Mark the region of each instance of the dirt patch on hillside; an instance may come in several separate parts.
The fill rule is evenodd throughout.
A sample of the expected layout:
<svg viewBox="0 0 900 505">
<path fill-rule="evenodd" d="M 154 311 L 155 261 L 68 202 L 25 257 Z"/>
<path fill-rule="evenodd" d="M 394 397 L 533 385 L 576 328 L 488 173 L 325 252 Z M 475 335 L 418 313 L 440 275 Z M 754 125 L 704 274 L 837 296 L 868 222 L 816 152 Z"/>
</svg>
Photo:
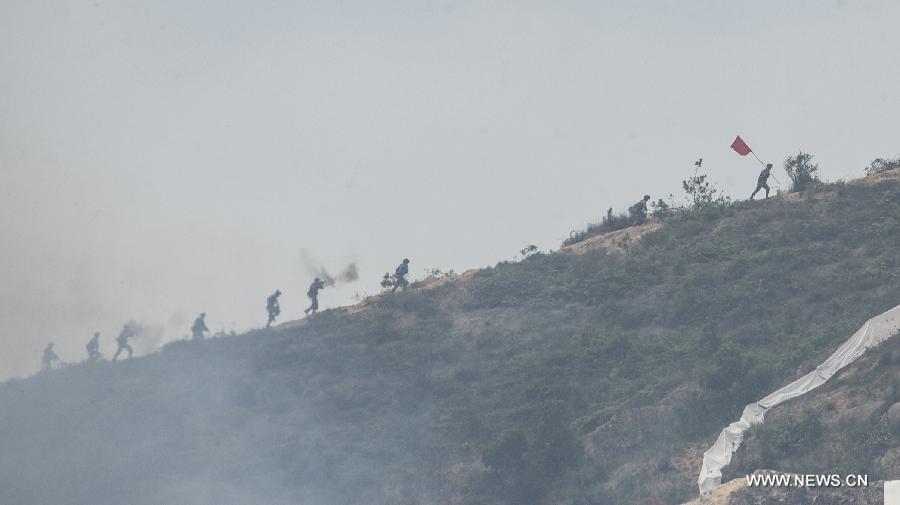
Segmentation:
<svg viewBox="0 0 900 505">
<path fill-rule="evenodd" d="M 662 222 L 655 221 L 644 224 L 591 237 L 580 242 L 561 248 L 560 252 L 572 254 L 582 254 L 590 250 L 600 249 L 604 249 L 610 252 L 623 252 L 636 243 L 641 237 L 662 227 Z"/>
</svg>

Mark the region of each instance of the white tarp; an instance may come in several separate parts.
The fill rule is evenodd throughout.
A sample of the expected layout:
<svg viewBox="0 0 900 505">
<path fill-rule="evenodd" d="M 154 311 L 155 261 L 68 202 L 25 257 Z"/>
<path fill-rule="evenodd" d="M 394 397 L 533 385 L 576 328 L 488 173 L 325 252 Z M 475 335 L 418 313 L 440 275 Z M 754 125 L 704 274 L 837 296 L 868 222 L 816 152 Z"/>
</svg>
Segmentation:
<svg viewBox="0 0 900 505">
<path fill-rule="evenodd" d="M 752 425 L 761 424 L 767 410 L 781 403 L 804 394 L 824 383 L 840 370 L 854 361 L 869 348 L 878 345 L 900 331 L 900 305 L 891 309 L 867 321 L 858 331 L 812 372 L 772 393 L 759 401 L 746 406 L 740 419 L 724 428 L 713 446 L 704 453 L 702 468 L 698 480 L 699 489 L 701 494 L 708 492 L 721 484 L 722 468 L 729 464 L 733 455 L 741 444 L 744 434 Z"/>
</svg>

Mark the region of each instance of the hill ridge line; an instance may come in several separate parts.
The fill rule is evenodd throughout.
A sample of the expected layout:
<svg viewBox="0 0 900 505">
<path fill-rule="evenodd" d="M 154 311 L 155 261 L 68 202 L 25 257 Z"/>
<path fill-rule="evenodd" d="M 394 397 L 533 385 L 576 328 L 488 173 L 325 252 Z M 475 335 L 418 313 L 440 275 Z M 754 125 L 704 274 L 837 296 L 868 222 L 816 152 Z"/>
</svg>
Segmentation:
<svg viewBox="0 0 900 505">
<path fill-rule="evenodd" d="M 556 253 L 571 254 L 584 254 L 591 250 L 602 249 L 616 253 L 626 252 L 628 248 L 635 244 L 646 235 L 660 229 L 664 226 L 664 221 L 655 220 L 646 223 L 595 235 L 575 243 L 560 248 Z M 471 268 L 462 273 L 439 278 L 425 279 L 417 289 L 432 289 L 449 284 L 462 283 L 470 279 L 485 268 Z M 859 185 L 873 185 L 893 180 L 900 180 L 900 168 L 847 180 L 846 184 Z M 374 294 L 355 304 L 337 307 L 330 309 L 348 315 L 371 310 L 373 303 L 387 294 L 387 290 Z M 283 322 L 272 327 L 278 330 L 294 329 L 306 325 L 307 317 Z M 782 199 L 793 200 L 800 197 L 800 193 L 779 193 L 770 198 L 775 199 Z"/>
</svg>

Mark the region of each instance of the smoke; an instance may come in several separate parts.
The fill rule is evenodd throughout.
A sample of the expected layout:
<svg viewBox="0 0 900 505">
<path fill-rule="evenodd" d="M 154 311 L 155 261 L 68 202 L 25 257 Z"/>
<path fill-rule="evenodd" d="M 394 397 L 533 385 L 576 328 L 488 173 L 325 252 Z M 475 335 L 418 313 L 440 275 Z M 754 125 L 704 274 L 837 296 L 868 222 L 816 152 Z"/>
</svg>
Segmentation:
<svg viewBox="0 0 900 505">
<path fill-rule="evenodd" d="M 339 281 L 348 283 L 356 281 L 359 277 L 358 268 L 355 262 L 354 262 L 347 265 L 341 273 L 339 274 L 338 279 Z"/>
<path fill-rule="evenodd" d="M 359 279 L 358 267 L 356 263 L 352 262 L 347 265 L 336 275 L 332 275 L 318 260 L 314 258 L 305 250 L 301 250 L 301 262 L 309 275 L 319 278 L 324 281 L 327 286 L 333 286 L 337 283 L 351 283 Z"/>
<path fill-rule="evenodd" d="M 135 350 L 137 354 L 144 354 L 153 352 L 159 349 L 165 337 L 165 330 L 163 326 L 154 324 L 141 323 L 133 320 L 126 322 L 121 332 L 126 333 L 129 337 L 129 342 Z"/>
</svg>

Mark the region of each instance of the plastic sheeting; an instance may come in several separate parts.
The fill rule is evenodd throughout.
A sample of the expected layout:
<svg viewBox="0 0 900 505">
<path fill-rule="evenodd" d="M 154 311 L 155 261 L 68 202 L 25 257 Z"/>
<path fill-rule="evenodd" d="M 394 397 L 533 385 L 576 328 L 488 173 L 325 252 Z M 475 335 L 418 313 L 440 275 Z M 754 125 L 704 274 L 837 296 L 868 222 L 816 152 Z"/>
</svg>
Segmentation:
<svg viewBox="0 0 900 505">
<path fill-rule="evenodd" d="M 824 383 L 840 370 L 853 362 L 869 348 L 878 345 L 900 331 L 900 305 L 891 309 L 869 320 L 828 358 L 813 371 L 799 379 L 781 388 L 762 399 L 745 407 L 740 419 L 724 428 L 713 446 L 704 453 L 703 463 L 698 482 L 700 493 L 703 494 L 720 485 L 722 476 L 721 470 L 729 463 L 742 442 L 744 434 L 752 425 L 761 424 L 766 411 L 786 401 L 802 395 Z"/>
</svg>

